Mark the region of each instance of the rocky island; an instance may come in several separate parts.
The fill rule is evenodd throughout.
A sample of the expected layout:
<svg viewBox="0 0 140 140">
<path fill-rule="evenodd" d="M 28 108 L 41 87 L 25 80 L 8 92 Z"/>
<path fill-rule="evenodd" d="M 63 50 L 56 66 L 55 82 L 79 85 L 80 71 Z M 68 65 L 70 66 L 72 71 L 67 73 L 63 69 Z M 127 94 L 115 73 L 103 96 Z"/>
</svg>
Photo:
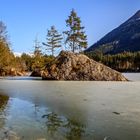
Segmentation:
<svg viewBox="0 0 140 140">
<path fill-rule="evenodd" d="M 120 73 L 106 66 L 91 59 L 86 56 L 87 55 L 82 54 L 74 53 L 66 51 L 61 51 L 61 52 L 55 59 L 52 65 L 48 67 L 46 66 L 45 70 L 41 72 L 42 79 L 45 80 L 76 80 L 76 81 L 81 80 L 90 81 L 88 80 L 95 81 L 127 81 L 127 79 Z"/>
</svg>

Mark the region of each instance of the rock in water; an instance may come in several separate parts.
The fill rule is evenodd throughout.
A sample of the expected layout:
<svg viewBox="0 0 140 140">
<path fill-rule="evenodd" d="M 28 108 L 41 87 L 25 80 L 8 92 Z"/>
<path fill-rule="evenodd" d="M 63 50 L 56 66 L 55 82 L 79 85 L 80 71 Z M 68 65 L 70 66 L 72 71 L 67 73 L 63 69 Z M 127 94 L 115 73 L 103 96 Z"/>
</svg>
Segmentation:
<svg viewBox="0 0 140 140">
<path fill-rule="evenodd" d="M 61 52 L 58 57 L 56 57 L 54 64 L 53 63 L 50 67 L 46 67 L 46 68 L 42 73 L 42 79 L 47 80 L 84 80 L 89 81 L 87 80 L 98 81 L 127 81 L 127 79 L 120 73 L 104 65 L 93 60 L 82 54 L 75 53 L 62 51 Z"/>
</svg>

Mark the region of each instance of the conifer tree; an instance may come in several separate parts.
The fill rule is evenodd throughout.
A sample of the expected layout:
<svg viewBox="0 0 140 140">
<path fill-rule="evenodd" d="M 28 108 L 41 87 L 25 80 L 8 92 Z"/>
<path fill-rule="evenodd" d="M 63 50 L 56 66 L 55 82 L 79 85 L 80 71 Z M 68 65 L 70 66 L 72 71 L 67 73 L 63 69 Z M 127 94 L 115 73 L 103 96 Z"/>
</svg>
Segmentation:
<svg viewBox="0 0 140 140">
<path fill-rule="evenodd" d="M 35 58 L 36 56 L 40 57 L 42 55 L 40 43 L 38 40 L 37 36 L 34 42 L 34 54 Z"/>
<path fill-rule="evenodd" d="M 43 67 L 44 61 L 43 63 L 44 59 L 43 61 L 43 55 L 41 50 L 40 41 L 39 43 L 37 36 L 34 42 L 34 57 L 33 57 L 31 69 L 36 71 L 37 69 L 37 71 L 41 69 Z"/>
<path fill-rule="evenodd" d="M 47 39 L 46 37 L 47 42 L 46 43 L 42 42 L 44 43 L 41 43 L 47 47 L 46 50 L 51 51 L 53 57 L 54 55 L 54 53 L 56 49 L 61 47 L 62 35 L 58 33 L 58 32 L 55 27 L 56 26 L 51 26 L 50 30 L 48 30 L 47 35 Z"/>
<path fill-rule="evenodd" d="M 3 69 L 8 66 L 11 65 L 14 58 L 14 56 L 9 47 L 9 44 L 7 40 L 7 33 L 6 26 L 1 20 L 0 23 L 0 70 Z"/>
<path fill-rule="evenodd" d="M 1 20 L 0 22 L 0 41 L 2 41 L 6 42 L 7 40 L 6 41 L 7 37 L 7 33 L 6 26 Z"/>
<path fill-rule="evenodd" d="M 66 21 L 66 26 L 69 27 L 69 30 L 64 32 L 66 35 L 67 36 L 66 39 L 65 43 L 69 45 L 70 46 L 72 51 L 75 52 L 76 50 L 80 51 L 82 48 L 86 48 L 87 46 L 87 35 L 86 37 L 84 30 L 83 32 L 84 27 L 82 25 L 81 27 L 81 22 L 80 17 L 78 17 L 76 12 L 73 10 L 72 10 L 70 15 Z"/>
</svg>

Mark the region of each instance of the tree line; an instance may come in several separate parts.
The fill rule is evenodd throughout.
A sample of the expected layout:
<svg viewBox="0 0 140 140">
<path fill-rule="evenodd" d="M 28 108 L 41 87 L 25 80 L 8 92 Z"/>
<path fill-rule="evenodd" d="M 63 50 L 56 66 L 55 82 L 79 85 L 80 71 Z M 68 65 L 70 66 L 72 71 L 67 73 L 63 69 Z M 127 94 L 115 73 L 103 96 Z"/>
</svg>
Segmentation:
<svg viewBox="0 0 140 140">
<path fill-rule="evenodd" d="M 86 51 L 85 55 L 86 55 L 92 59 L 93 59 L 106 65 L 112 68 L 113 69 L 114 69 L 121 72 L 140 72 L 140 52 L 125 52 L 113 55 L 107 54 L 109 55 L 104 55 L 101 53 L 88 52 L 88 54 Z"/>
</svg>

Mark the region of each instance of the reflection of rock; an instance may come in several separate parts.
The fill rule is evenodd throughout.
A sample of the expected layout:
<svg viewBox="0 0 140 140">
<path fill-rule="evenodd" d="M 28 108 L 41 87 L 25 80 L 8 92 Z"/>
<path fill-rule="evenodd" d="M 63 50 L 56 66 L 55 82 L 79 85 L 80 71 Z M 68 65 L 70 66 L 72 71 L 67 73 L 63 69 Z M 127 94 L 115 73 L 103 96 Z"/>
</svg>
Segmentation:
<svg viewBox="0 0 140 140">
<path fill-rule="evenodd" d="M 62 51 L 51 66 L 46 68 L 47 69 L 43 72 L 42 73 L 42 79 L 51 80 L 88 80 L 105 81 L 127 81 L 127 79 L 120 73 L 104 65 L 93 60 L 82 54 L 78 54 L 70 52 L 66 52 Z"/>
</svg>

